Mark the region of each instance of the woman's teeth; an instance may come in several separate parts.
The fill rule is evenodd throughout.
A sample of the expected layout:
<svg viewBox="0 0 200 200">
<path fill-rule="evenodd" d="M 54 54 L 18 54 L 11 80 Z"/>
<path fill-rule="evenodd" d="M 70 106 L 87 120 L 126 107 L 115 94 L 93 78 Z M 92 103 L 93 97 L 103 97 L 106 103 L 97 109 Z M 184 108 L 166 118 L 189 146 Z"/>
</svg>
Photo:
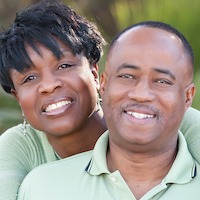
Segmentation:
<svg viewBox="0 0 200 200">
<path fill-rule="evenodd" d="M 57 109 L 62 107 L 71 103 L 71 101 L 60 101 L 60 102 L 53 104 L 52 104 L 48 106 L 47 107 L 45 110 L 45 112 L 50 112 Z"/>
</svg>

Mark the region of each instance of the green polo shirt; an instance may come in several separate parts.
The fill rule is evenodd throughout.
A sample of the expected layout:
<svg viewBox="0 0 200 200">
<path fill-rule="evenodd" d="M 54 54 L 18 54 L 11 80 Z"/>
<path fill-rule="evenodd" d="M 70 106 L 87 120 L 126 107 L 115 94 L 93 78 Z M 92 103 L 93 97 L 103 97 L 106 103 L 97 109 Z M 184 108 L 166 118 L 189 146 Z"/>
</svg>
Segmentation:
<svg viewBox="0 0 200 200">
<path fill-rule="evenodd" d="M 82 153 L 56 162 L 45 164 L 34 169 L 25 179 L 20 189 L 18 200 L 63 200 L 65 199 L 74 200 L 135 200 L 135 197 L 124 180 L 119 171 L 117 171 L 110 173 L 107 167 L 106 155 L 108 144 L 108 132 L 105 132 L 98 141 L 93 151 Z M 179 137 L 179 148 L 177 156 L 169 172 L 159 185 L 153 188 L 142 197 L 141 200 L 157 199 L 168 200 L 196 200 L 200 199 L 200 172 L 199 174 L 200 166 L 193 159 L 189 152 L 183 135 L 180 132 Z"/>
</svg>

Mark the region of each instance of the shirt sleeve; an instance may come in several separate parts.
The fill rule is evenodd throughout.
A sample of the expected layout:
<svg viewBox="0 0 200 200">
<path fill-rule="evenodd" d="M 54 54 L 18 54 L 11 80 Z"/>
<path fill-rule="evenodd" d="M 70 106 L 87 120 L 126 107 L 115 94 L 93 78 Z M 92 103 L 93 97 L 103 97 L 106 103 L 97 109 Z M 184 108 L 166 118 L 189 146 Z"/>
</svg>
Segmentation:
<svg viewBox="0 0 200 200">
<path fill-rule="evenodd" d="M 186 112 L 183 120 L 180 127 L 181 132 L 183 133 L 185 137 L 187 142 L 188 148 L 190 152 L 197 162 L 200 163 L 200 111 L 196 109 L 190 107 Z"/>
<path fill-rule="evenodd" d="M 41 164 L 47 162 L 44 151 L 44 146 L 39 135 L 40 135 L 37 131 L 30 126 L 27 126 L 27 134 L 23 136 L 23 130 L 22 125 L 18 125 L 9 129 L 0 136 L 0 200 L 16 200 L 18 192 L 19 187 L 25 177 L 32 169 Z"/>
</svg>

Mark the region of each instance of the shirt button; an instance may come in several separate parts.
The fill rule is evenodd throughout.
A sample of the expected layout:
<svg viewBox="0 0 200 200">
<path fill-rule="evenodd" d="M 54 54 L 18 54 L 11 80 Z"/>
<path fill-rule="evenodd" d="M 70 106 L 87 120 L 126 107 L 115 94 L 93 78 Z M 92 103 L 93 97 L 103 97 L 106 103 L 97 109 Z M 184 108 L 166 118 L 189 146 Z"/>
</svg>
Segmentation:
<svg viewBox="0 0 200 200">
<path fill-rule="evenodd" d="M 112 182 L 115 183 L 117 183 L 117 179 L 114 177 L 110 177 Z"/>
</svg>

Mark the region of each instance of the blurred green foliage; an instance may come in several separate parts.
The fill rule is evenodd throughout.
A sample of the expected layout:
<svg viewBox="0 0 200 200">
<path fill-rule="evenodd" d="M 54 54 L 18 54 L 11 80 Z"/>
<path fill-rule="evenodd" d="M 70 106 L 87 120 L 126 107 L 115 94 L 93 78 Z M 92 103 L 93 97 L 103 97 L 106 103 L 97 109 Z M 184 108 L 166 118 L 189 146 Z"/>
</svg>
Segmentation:
<svg viewBox="0 0 200 200">
<path fill-rule="evenodd" d="M 186 37 L 188 39 L 194 50 L 195 58 L 195 74 L 194 81 L 197 87 L 196 95 L 192 106 L 200 110 L 200 69 L 199 67 L 200 63 L 200 28 L 198 20 L 200 17 L 200 1 L 198 0 L 157 0 L 83 0 L 62 0 L 67 4 L 71 5 L 74 10 L 85 16 L 90 20 L 95 21 L 98 26 L 109 43 L 114 35 L 119 31 L 134 23 L 146 20 L 153 20 L 162 21 L 170 24 L 182 32 Z M 22 121 L 21 111 L 17 103 L 11 95 L 6 95 L 0 88 L 0 133 L 7 128 Z M 0 19 L 1 26 L 3 25 L 9 24 L 8 19 L 12 19 L 15 14 L 16 10 L 29 4 L 31 0 L 17 0 L 14 5 L 12 0 L 1 0 L 0 5 L 0 14 L 1 20 Z M 100 73 L 102 72 L 104 65 L 105 55 L 100 63 Z M 8 12 L 1 6 L 6 6 L 13 12 Z M 3 16 L 2 12 L 5 12 L 5 16 Z M 32 0 L 32 2 L 36 2 L 36 0 Z M 4 19 L 5 24 L 2 21 Z"/>
<path fill-rule="evenodd" d="M 19 106 L 16 100 L 10 95 L 5 94 L 5 93 L 1 88 L 0 91 L 0 133 L 1 133 L 9 127 L 10 127 L 19 123 L 22 122 L 22 116 L 20 111 Z"/>
</svg>

